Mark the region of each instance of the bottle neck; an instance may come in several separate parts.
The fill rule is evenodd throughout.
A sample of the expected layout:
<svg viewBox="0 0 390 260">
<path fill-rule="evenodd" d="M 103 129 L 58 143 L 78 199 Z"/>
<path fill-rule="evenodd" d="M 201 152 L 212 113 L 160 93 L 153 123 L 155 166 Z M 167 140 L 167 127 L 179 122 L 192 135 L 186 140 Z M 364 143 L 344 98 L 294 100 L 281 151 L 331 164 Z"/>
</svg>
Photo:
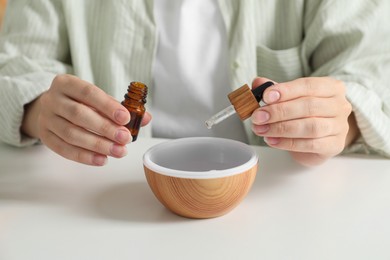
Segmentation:
<svg viewBox="0 0 390 260">
<path fill-rule="evenodd" d="M 146 98 L 148 91 L 148 89 L 146 85 L 142 83 L 138 82 L 131 82 L 127 89 L 128 93 L 124 95 L 126 101 L 127 100 L 131 100 L 129 101 L 139 102 L 143 104 L 147 103 L 146 102 Z"/>
</svg>

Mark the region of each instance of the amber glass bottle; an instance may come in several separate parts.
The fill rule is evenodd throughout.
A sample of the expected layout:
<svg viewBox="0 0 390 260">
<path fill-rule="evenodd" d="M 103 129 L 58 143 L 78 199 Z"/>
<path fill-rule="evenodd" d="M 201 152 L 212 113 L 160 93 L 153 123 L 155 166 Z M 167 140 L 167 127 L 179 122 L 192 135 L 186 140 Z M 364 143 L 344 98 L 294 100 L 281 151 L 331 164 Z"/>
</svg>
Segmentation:
<svg viewBox="0 0 390 260">
<path fill-rule="evenodd" d="M 126 107 L 126 109 L 130 112 L 131 118 L 130 122 L 126 126 L 129 130 L 133 138 L 133 142 L 136 141 L 144 114 L 146 110 L 144 105 L 146 102 L 146 100 L 148 89 L 146 85 L 142 83 L 138 82 L 131 82 L 127 89 L 128 93 L 124 95 L 124 100 L 121 104 Z"/>
</svg>

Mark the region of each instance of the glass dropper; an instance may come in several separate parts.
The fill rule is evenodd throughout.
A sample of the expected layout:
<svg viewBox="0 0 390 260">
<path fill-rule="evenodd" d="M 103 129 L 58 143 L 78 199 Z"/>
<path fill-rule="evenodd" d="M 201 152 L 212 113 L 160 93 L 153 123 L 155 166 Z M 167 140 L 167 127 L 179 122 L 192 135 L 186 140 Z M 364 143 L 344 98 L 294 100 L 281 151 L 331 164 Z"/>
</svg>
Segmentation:
<svg viewBox="0 0 390 260">
<path fill-rule="evenodd" d="M 207 128 L 211 130 L 212 126 L 217 124 L 221 122 L 226 119 L 232 115 L 236 113 L 235 109 L 233 105 L 230 105 L 213 116 L 205 122 Z"/>
</svg>

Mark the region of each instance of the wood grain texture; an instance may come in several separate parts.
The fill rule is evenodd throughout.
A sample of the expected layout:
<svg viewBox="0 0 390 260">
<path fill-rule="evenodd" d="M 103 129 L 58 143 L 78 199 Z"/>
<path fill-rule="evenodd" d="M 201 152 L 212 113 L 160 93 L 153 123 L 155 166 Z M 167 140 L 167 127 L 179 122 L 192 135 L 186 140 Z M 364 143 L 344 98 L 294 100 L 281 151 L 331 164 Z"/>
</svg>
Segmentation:
<svg viewBox="0 0 390 260">
<path fill-rule="evenodd" d="M 154 194 L 163 205 L 174 213 L 184 217 L 193 218 L 211 218 L 221 216 L 227 213 L 237 206 L 245 197 L 249 191 L 255 179 L 257 171 L 257 163 L 254 167 L 243 173 L 221 178 L 209 179 L 193 179 L 177 178 L 156 173 L 144 166 L 145 174 L 149 185 Z"/>
<path fill-rule="evenodd" d="M 256 99 L 252 93 L 251 90 L 247 84 L 243 85 L 243 86 L 228 94 L 228 97 L 231 103 L 234 107 L 237 113 L 241 120 L 245 120 L 245 119 L 249 118 L 254 110 L 260 107 L 260 106 Z"/>
</svg>

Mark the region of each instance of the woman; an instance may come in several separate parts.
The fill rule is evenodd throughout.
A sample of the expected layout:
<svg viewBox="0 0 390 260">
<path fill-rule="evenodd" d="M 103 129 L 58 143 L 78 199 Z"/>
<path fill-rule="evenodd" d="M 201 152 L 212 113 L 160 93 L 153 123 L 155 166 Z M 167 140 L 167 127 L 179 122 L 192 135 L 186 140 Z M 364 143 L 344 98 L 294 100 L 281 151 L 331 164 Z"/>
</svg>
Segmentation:
<svg viewBox="0 0 390 260">
<path fill-rule="evenodd" d="M 261 144 L 263 139 L 272 147 L 288 150 L 296 161 L 305 165 L 317 165 L 345 150 L 366 151 L 390 156 L 390 101 L 389 72 L 390 60 L 388 19 L 389 1 L 355 1 L 352 5 L 347 1 L 213 1 L 202 0 L 109 2 L 105 1 L 14 1 L 8 7 L 0 47 L 0 117 L 3 122 L 0 127 L 0 140 L 18 146 L 30 145 L 40 140 L 54 151 L 69 159 L 91 165 L 105 165 L 108 156 L 121 157 L 126 154 L 126 145 L 132 138 L 123 126 L 129 121 L 129 115 L 119 103 L 129 82 L 133 80 L 142 81 L 151 87 L 148 110 L 153 114 L 153 124 L 141 131 L 146 135 L 168 138 L 174 138 L 197 135 L 217 136 L 235 139 L 252 144 Z M 264 101 L 269 104 L 257 110 L 243 126 L 236 118 L 209 131 L 203 125 L 204 120 L 225 106 L 227 93 L 253 79 L 253 88 L 269 79 L 279 83 L 265 92 Z M 148 113 L 144 120 L 144 126 L 152 119 Z"/>
</svg>

